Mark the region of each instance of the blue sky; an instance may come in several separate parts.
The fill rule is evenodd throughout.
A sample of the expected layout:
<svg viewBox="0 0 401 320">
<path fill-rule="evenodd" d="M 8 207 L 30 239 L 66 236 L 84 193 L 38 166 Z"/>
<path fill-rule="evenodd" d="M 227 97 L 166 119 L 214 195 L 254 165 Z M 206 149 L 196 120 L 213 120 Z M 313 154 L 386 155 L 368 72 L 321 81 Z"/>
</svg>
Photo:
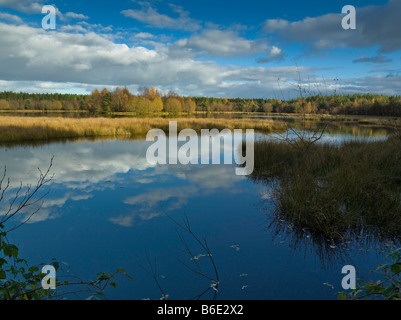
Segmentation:
<svg viewBox="0 0 401 320">
<path fill-rule="evenodd" d="M 127 87 L 134 93 L 140 87 L 153 85 L 162 91 L 174 90 L 184 96 L 199 96 L 268 98 L 273 97 L 288 99 L 296 96 L 299 79 L 308 94 L 327 93 L 377 93 L 399 95 L 401 87 L 401 0 L 388 0 L 312 1 L 209 0 L 203 1 L 175 0 L 168 1 L 158 0 L 73 1 L 57 0 L 0 0 L 0 91 L 89 93 L 95 88 Z M 56 30 L 42 30 L 43 5 L 51 5 L 57 8 Z M 341 12 L 344 5 L 353 5 L 356 9 L 356 30 L 345 30 L 340 26 L 344 16 Z"/>
</svg>

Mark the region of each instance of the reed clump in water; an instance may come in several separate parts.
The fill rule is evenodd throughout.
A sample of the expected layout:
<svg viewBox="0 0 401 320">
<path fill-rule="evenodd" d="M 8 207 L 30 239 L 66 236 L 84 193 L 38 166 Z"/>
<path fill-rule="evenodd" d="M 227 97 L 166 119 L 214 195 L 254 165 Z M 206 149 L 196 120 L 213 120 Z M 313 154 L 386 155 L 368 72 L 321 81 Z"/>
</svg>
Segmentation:
<svg viewBox="0 0 401 320">
<path fill-rule="evenodd" d="M 385 141 L 369 142 L 356 141 L 346 142 L 340 145 L 328 144 L 314 144 L 307 149 L 295 148 L 290 144 L 285 142 L 261 141 L 255 143 L 255 169 L 251 178 L 257 181 L 268 183 L 273 189 L 273 196 L 274 208 L 276 216 L 292 224 L 299 229 L 305 229 L 316 235 L 320 235 L 329 240 L 343 240 L 351 236 L 369 235 L 390 238 L 400 238 L 401 231 L 401 140 L 393 137 Z"/>
</svg>

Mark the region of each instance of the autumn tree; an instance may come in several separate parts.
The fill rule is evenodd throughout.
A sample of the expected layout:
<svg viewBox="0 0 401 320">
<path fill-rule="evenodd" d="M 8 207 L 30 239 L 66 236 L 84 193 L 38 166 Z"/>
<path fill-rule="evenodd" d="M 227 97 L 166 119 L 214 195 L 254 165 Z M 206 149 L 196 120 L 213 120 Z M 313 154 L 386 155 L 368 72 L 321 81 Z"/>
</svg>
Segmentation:
<svg viewBox="0 0 401 320">
<path fill-rule="evenodd" d="M 86 104 L 88 110 L 90 114 L 97 114 L 101 112 L 102 108 L 102 101 L 100 92 L 96 89 L 92 92 L 92 93 L 90 97 L 87 99 Z"/>
<path fill-rule="evenodd" d="M 118 87 L 117 87 L 111 96 L 111 110 L 114 112 L 120 112 L 124 111 L 124 93 L 122 89 Z"/>
<path fill-rule="evenodd" d="M 8 101 L 4 99 L 0 99 L 0 110 L 6 110 L 10 109 L 10 105 Z"/>
<path fill-rule="evenodd" d="M 108 88 L 105 88 L 101 91 L 102 105 L 103 112 L 107 113 L 111 111 L 112 94 L 106 89 Z"/>
<path fill-rule="evenodd" d="M 61 101 L 60 101 L 57 100 L 53 102 L 53 106 L 55 110 L 61 110 L 63 106 L 62 105 Z"/>
<path fill-rule="evenodd" d="M 152 101 L 156 98 L 156 90 L 152 85 L 149 89 L 148 93 L 149 94 L 145 97 Z"/>
<path fill-rule="evenodd" d="M 269 102 L 265 102 L 267 103 L 264 103 L 262 107 L 262 111 L 266 113 L 272 113 L 273 111 L 273 105 Z"/>
<path fill-rule="evenodd" d="M 313 113 L 312 112 L 312 106 L 311 102 L 306 102 L 308 103 L 304 104 L 303 109 L 304 113 L 309 114 Z"/>
<path fill-rule="evenodd" d="M 140 114 L 144 114 L 149 113 L 150 107 L 151 102 L 146 98 L 142 96 L 133 96 L 131 100 L 129 102 L 127 106 L 127 110 L 130 112 L 134 112 Z"/>
<path fill-rule="evenodd" d="M 162 99 L 158 96 L 155 96 L 155 97 L 151 103 L 151 109 L 153 113 L 157 113 L 162 112 L 164 107 Z"/>
<path fill-rule="evenodd" d="M 131 99 L 132 99 L 132 95 L 128 89 L 129 88 L 124 88 L 122 91 L 123 97 L 122 106 L 122 110 L 120 110 L 124 112 L 127 111 L 127 106 Z"/>
<path fill-rule="evenodd" d="M 176 98 L 171 97 L 167 99 L 164 106 L 164 110 L 167 112 L 172 113 L 178 113 L 182 111 L 181 101 Z"/>
<path fill-rule="evenodd" d="M 184 106 L 183 111 L 187 113 L 192 114 L 196 111 L 196 103 L 189 97 L 184 99 Z"/>
</svg>

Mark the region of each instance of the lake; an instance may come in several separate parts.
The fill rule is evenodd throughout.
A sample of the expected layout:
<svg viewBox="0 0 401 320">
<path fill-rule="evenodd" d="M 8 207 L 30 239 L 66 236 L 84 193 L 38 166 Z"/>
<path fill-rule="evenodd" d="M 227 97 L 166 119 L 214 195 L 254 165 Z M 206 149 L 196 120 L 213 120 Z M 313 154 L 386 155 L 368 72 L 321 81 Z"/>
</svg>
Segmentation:
<svg viewBox="0 0 401 320">
<path fill-rule="evenodd" d="M 392 243 L 352 243 L 323 252 L 317 243 L 298 242 L 291 234 L 291 225 L 286 226 L 287 232 L 278 232 L 272 225 L 272 201 L 268 186 L 255 183 L 246 177 L 235 175 L 235 165 L 177 165 L 151 166 L 146 159 L 146 151 L 151 143 L 144 140 L 96 140 L 98 141 L 54 142 L 37 146 L 4 146 L 0 148 L 0 164 L 7 167 L 7 174 L 16 189 L 20 184 L 36 184 L 39 175 L 38 168 L 45 171 L 54 155 L 51 171 L 55 175 L 47 188 L 50 192 L 45 198 L 42 208 L 23 226 L 10 234 L 9 239 L 20 247 L 20 256 L 33 263 L 51 263 L 52 258 L 66 262 L 70 268 L 63 274 L 72 274 L 85 279 L 95 279 L 97 272 L 115 270 L 122 266 L 134 279 L 133 283 L 122 276 L 117 278 L 118 288 L 105 291 L 109 299 L 159 299 L 162 293 L 148 272 L 157 264 L 157 278 L 164 292 L 172 299 L 190 299 L 202 294 L 201 299 L 211 299 L 217 292 L 210 287 L 211 280 L 195 272 L 198 263 L 204 274 L 213 278 L 215 273 L 211 260 L 193 236 L 178 227 L 175 221 L 181 224 L 186 217 L 194 233 L 201 241 L 206 240 L 218 272 L 219 280 L 217 299 L 228 300 L 263 299 L 337 299 L 343 276 L 340 271 L 344 265 L 354 265 L 357 271 L 357 277 L 367 276 L 384 258 Z M 323 140 L 337 143 L 349 139 L 385 139 L 383 130 L 371 128 L 353 132 L 350 128 L 341 130 L 329 130 Z M 186 249 L 186 244 L 195 258 L 191 258 Z M 14 223 L 24 218 L 23 212 Z M 258 135 L 257 139 L 272 138 Z"/>
</svg>

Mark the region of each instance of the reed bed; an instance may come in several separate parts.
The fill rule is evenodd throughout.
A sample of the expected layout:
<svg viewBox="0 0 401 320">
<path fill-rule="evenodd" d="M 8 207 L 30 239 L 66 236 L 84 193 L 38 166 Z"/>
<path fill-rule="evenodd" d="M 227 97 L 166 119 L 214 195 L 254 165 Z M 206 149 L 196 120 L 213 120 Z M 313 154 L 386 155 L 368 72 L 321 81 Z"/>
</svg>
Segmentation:
<svg viewBox="0 0 401 320">
<path fill-rule="evenodd" d="M 2 116 L 0 119 L 0 142 L 15 142 L 60 139 L 91 138 L 132 138 L 145 137 L 148 131 L 155 128 L 163 129 L 168 135 L 169 121 L 177 121 L 179 131 L 183 129 L 190 128 L 198 132 L 202 129 L 211 129 L 215 128 L 221 130 L 226 128 L 231 130 L 236 129 L 254 129 L 256 132 L 267 133 L 286 130 L 283 123 L 267 119 L 207 119 L 187 118 L 183 119 L 147 118 L 70 118 L 28 117 Z"/>
<path fill-rule="evenodd" d="M 255 169 L 251 178 L 260 182 L 264 182 L 273 187 L 273 198 L 275 210 L 277 217 L 290 223 L 300 230 L 307 230 L 313 234 L 335 241 L 361 235 L 396 239 L 401 240 L 401 140 L 391 136 L 388 140 L 373 142 L 351 141 L 340 145 L 326 144 L 315 144 L 306 150 L 298 149 L 285 142 L 278 143 L 269 141 L 263 141 L 255 143 Z"/>
</svg>

